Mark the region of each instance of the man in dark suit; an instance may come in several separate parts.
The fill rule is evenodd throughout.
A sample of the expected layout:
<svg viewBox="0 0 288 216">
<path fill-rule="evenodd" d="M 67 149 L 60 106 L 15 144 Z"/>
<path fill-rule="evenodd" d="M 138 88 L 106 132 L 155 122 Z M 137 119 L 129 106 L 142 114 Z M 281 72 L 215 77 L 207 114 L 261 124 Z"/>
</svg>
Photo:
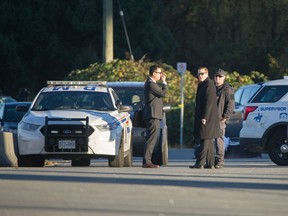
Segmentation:
<svg viewBox="0 0 288 216">
<path fill-rule="evenodd" d="M 217 107 L 217 100 L 216 89 L 213 81 L 209 78 L 208 69 L 205 67 L 200 67 L 197 74 L 199 82 L 197 89 L 196 98 L 195 116 L 194 127 L 194 138 L 200 141 L 199 151 L 196 156 L 196 164 L 188 168 L 214 168 L 214 139 L 220 137 L 220 130 L 219 117 Z"/>
<path fill-rule="evenodd" d="M 146 142 L 144 146 L 143 164 L 142 168 L 159 168 L 159 165 L 153 164 L 151 160 L 153 151 L 157 140 L 157 136 L 159 132 L 160 126 L 160 122 L 163 117 L 163 102 L 162 98 L 166 95 L 167 89 L 168 89 L 166 81 L 166 75 L 162 73 L 162 71 L 160 67 L 156 65 L 152 65 L 149 70 L 149 76 L 145 83 L 144 88 L 144 99 L 145 105 L 143 111 L 143 118 L 146 124 Z M 163 82 L 161 88 L 157 83 L 160 79 Z"/>
</svg>

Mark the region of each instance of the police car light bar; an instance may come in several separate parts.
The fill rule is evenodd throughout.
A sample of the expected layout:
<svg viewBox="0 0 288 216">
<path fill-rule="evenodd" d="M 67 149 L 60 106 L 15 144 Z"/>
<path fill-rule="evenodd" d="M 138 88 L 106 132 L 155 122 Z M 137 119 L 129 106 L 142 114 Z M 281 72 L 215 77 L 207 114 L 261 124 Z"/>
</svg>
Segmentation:
<svg viewBox="0 0 288 216">
<path fill-rule="evenodd" d="M 50 86 L 79 86 L 96 85 L 100 85 L 105 86 L 107 85 L 107 81 L 47 81 L 47 85 Z"/>
</svg>

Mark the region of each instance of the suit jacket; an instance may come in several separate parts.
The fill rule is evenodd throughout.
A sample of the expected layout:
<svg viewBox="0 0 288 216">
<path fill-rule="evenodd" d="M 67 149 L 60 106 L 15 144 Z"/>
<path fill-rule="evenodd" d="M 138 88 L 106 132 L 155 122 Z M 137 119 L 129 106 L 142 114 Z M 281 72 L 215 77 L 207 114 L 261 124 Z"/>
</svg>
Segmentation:
<svg viewBox="0 0 288 216">
<path fill-rule="evenodd" d="M 144 99 L 145 105 L 143 111 L 143 120 L 147 120 L 151 118 L 162 119 L 163 117 L 163 102 L 162 98 L 166 95 L 168 88 L 166 84 L 162 84 L 162 87 L 161 87 L 149 77 L 146 81 L 144 87 Z"/>
<path fill-rule="evenodd" d="M 217 100 L 216 89 L 214 84 L 212 80 L 208 77 L 204 81 L 199 83 L 197 88 L 196 99 L 195 115 L 194 128 L 194 139 L 209 139 L 216 138 L 220 137 L 220 121 L 218 113 L 217 104 Z M 206 119 L 206 123 L 204 126 L 201 122 L 201 119 Z"/>
</svg>

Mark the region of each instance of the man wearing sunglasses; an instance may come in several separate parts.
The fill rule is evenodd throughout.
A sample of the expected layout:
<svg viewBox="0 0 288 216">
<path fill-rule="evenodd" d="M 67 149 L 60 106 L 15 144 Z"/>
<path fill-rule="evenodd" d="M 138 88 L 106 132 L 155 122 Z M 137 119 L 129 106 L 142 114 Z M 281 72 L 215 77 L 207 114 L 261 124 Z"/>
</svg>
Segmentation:
<svg viewBox="0 0 288 216">
<path fill-rule="evenodd" d="M 143 164 L 142 167 L 145 168 L 159 168 L 159 165 L 153 164 L 151 160 L 153 151 L 156 144 L 157 139 L 157 135 L 160 129 L 160 122 L 163 117 L 163 102 L 162 98 L 166 95 L 168 89 L 166 79 L 166 75 L 163 73 L 161 68 L 157 65 L 152 65 L 149 70 L 149 76 L 145 83 L 144 88 L 144 97 L 145 105 L 143 111 L 143 118 L 146 124 L 146 142 L 144 146 Z M 161 80 L 163 84 L 159 85 L 157 82 Z"/>
<path fill-rule="evenodd" d="M 219 117 L 217 109 L 217 104 L 216 89 L 213 80 L 209 79 L 208 69 L 205 67 L 199 67 L 197 75 L 199 82 L 196 94 L 196 103 L 194 121 L 194 139 L 199 140 L 200 146 L 196 155 L 196 162 L 193 166 L 189 166 L 189 168 L 198 168 L 196 169 L 210 168 L 210 169 L 214 168 L 214 142 L 215 138 L 220 137 L 220 132 Z"/>
<path fill-rule="evenodd" d="M 218 112 L 220 120 L 220 132 L 221 136 L 220 137 L 215 139 L 216 154 L 215 157 L 215 168 L 219 169 L 224 167 L 224 161 L 225 149 L 224 140 L 226 125 L 228 122 L 230 117 L 234 110 L 235 103 L 234 96 L 234 91 L 232 87 L 227 83 L 225 82 L 226 74 L 224 70 L 223 69 L 219 69 L 215 72 L 214 76 L 214 80 L 216 87 Z"/>
</svg>

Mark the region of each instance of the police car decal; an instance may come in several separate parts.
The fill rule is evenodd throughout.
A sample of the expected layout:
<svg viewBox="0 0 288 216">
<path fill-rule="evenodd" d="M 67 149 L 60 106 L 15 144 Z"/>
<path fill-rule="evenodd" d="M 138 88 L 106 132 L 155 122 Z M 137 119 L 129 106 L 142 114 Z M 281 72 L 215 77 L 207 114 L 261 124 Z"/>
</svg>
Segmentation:
<svg viewBox="0 0 288 216">
<path fill-rule="evenodd" d="M 286 107 L 260 107 L 260 111 L 286 111 Z"/>
<path fill-rule="evenodd" d="M 255 121 L 257 122 L 261 122 L 261 120 L 263 116 L 262 114 L 258 113 L 259 114 L 255 117 L 254 118 Z"/>
<path fill-rule="evenodd" d="M 287 119 L 288 117 L 288 113 L 280 113 L 279 116 L 280 119 Z"/>
</svg>

